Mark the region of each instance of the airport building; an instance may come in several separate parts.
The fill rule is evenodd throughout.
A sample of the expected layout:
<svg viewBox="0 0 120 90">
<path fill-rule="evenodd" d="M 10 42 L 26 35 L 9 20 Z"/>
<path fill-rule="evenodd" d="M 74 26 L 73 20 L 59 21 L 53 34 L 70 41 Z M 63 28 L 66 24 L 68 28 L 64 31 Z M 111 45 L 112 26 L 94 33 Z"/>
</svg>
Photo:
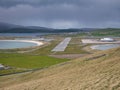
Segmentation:
<svg viewBox="0 0 120 90">
<path fill-rule="evenodd" d="M 100 41 L 105 42 L 111 42 L 116 41 L 112 38 L 101 38 Z"/>
</svg>

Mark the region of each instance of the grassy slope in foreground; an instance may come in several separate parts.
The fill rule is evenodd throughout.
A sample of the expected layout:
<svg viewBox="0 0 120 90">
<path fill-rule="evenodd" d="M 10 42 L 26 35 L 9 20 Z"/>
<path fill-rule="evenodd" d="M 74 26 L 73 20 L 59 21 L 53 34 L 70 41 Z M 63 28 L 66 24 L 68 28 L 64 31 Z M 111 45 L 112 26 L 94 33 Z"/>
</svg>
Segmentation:
<svg viewBox="0 0 120 90">
<path fill-rule="evenodd" d="M 116 49 L 105 51 L 99 52 L 95 54 L 85 57 L 71 61 L 70 61 L 66 64 L 61 66 L 57 66 L 51 67 L 45 70 L 35 72 L 31 73 L 15 75 L 8 76 L 4 77 L 0 77 L 0 90 L 41 90 L 120 90 L 120 49 L 119 47 L 118 49 Z M 2 82 L 3 81 L 5 82 Z"/>
<path fill-rule="evenodd" d="M 29 69 L 39 68 L 43 68 L 56 64 L 67 61 L 67 59 L 60 59 L 47 56 L 32 55 L 22 54 L 18 54 L 4 53 L 0 53 L 0 63 L 5 65 L 8 66 L 12 67 L 15 69 L 5 70 L 0 70 L 0 74 L 5 74 L 14 72 L 21 71 L 21 70 L 23 71 Z M 19 67 L 19 70 L 18 69 Z"/>
</svg>

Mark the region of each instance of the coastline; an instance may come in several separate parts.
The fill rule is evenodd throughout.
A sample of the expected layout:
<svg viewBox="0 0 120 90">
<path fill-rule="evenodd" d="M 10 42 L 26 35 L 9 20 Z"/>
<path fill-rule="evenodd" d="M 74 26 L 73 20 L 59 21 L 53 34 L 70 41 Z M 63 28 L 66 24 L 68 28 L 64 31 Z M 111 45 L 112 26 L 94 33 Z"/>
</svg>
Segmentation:
<svg viewBox="0 0 120 90">
<path fill-rule="evenodd" d="M 1 41 L 8 41 L 21 42 L 28 42 L 37 44 L 37 46 L 43 45 L 44 43 L 39 41 L 31 40 L 0 40 Z"/>
</svg>

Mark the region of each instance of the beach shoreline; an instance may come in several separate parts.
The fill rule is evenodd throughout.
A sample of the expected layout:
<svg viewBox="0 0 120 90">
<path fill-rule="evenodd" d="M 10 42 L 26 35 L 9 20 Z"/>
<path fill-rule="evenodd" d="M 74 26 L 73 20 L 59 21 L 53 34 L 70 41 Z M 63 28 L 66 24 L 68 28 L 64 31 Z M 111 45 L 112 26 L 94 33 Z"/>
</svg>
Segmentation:
<svg viewBox="0 0 120 90">
<path fill-rule="evenodd" d="M 44 44 L 43 42 L 32 40 L 0 40 L 1 41 L 7 41 L 20 42 L 25 42 L 34 43 L 38 45 L 36 46 L 40 46 Z"/>
</svg>

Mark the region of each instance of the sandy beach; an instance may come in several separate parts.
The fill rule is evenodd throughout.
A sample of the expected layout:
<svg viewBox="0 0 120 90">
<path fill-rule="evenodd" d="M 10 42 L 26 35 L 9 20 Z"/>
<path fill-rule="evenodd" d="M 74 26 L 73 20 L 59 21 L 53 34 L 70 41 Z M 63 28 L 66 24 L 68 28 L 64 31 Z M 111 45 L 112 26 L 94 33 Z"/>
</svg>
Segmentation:
<svg viewBox="0 0 120 90">
<path fill-rule="evenodd" d="M 28 42 L 37 44 L 38 46 L 43 45 L 43 42 L 41 42 L 33 40 L 0 40 L 1 41 L 8 41 L 21 42 Z"/>
</svg>

